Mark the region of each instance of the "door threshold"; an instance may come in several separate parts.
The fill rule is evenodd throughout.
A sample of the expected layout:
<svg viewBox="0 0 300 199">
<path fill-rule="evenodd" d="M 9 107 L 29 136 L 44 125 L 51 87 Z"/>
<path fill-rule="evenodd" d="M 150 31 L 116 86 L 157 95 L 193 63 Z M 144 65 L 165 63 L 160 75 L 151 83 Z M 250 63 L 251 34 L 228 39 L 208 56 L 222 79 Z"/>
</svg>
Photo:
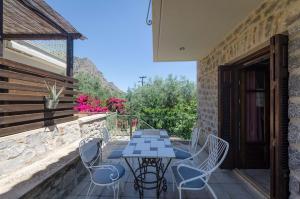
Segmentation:
<svg viewBox="0 0 300 199">
<path fill-rule="evenodd" d="M 234 169 L 233 172 L 243 181 L 248 185 L 255 191 L 260 194 L 263 198 L 270 199 L 270 195 L 266 190 L 261 187 L 257 185 L 253 179 L 246 175 L 238 169 Z"/>
</svg>

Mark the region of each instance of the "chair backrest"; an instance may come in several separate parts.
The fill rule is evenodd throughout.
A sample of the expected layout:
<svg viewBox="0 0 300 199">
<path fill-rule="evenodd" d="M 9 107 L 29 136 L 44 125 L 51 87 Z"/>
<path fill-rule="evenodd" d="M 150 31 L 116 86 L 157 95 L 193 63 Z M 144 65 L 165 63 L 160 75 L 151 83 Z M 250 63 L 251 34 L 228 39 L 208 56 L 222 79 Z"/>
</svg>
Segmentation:
<svg viewBox="0 0 300 199">
<path fill-rule="evenodd" d="M 198 143 L 199 137 L 199 128 L 195 127 L 192 132 L 190 144 L 190 151 L 193 155 L 197 150 Z"/>
<path fill-rule="evenodd" d="M 111 133 L 109 131 L 107 127 L 103 127 L 102 130 L 102 137 L 104 144 L 106 144 L 110 141 L 111 137 Z"/>
<path fill-rule="evenodd" d="M 93 166 L 98 159 L 102 157 L 99 157 L 102 155 L 101 150 L 102 150 L 101 148 L 102 142 L 100 138 L 99 138 L 87 137 L 89 138 L 85 138 L 79 142 L 79 151 L 81 159 L 85 167 L 89 169 L 92 165 Z"/>
<path fill-rule="evenodd" d="M 226 141 L 212 134 L 208 135 L 208 136 L 204 145 L 203 148 L 207 150 L 208 154 L 207 158 L 200 164 L 199 169 L 200 169 L 208 173 L 209 175 L 221 165 L 225 158 L 228 152 L 229 148 L 229 143 Z"/>
</svg>

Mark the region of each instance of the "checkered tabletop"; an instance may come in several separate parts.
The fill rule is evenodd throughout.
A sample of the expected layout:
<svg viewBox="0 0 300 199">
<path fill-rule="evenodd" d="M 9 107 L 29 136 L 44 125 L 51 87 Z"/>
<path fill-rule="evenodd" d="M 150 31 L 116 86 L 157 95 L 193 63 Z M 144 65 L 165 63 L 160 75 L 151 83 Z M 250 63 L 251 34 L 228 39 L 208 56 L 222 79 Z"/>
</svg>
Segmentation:
<svg viewBox="0 0 300 199">
<path fill-rule="evenodd" d="M 123 157 L 126 158 L 134 157 L 149 158 L 174 158 L 175 154 L 170 141 L 168 134 L 165 130 L 149 129 L 145 130 L 139 130 L 135 132 L 134 132 L 133 136 L 131 140 L 123 151 Z"/>
</svg>

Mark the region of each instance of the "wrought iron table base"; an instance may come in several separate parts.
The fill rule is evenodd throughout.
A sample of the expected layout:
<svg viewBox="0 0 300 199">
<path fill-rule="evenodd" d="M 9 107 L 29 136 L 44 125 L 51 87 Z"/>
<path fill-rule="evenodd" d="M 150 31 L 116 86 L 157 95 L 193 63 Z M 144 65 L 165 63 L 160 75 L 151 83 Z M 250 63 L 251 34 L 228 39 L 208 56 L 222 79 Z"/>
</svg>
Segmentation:
<svg viewBox="0 0 300 199">
<path fill-rule="evenodd" d="M 156 189 L 156 195 L 158 199 L 162 191 L 166 191 L 167 189 L 167 181 L 165 177 L 164 176 L 171 161 L 171 157 L 168 161 L 166 167 L 162 161 L 162 158 L 138 158 L 138 168 L 134 170 L 133 167 L 129 163 L 127 158 L 125 158 L 125 160 L 127 164 L 134 176 L 134 188 L 139 191 L 140 198 L 143 198 L 144 194 L 144 189 L 148 190 L 155 189 Z M 150 174 L 151 175 L 155 176 L 155 180 L 149 181 L 147 181 L 147 177 L 149 178 Z M 156 171 L 150 171 L 151 167 L 152 168 Z"/>
</svg>

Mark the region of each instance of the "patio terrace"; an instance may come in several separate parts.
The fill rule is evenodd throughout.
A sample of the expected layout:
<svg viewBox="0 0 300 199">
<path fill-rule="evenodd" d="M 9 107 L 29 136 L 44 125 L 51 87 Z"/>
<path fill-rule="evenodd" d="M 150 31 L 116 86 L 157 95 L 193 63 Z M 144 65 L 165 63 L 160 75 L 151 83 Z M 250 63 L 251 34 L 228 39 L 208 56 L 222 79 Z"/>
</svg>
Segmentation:
<svg viewBox="0 0 300 199">
<path fill-rule="evenodd" d="M 227 170 L 218 169 L 210 178 L 209 183 L 212 187 L 217 195 L 221 199 L 259 199 L 263 197 L 256 192 L 237 176 L 233 171 Z M 133 176 L 125 162 L 121 160 L 121 161 L 125 168 L 126 172 L 121 183 L 120 190 L 119 198 L 126 198 L 135 199 L 139 198 L 139 192 L 134 190 L 133 181 Z M 90 178 L 88 173 L 83 179 L 69 194 L 65 199 L 82 199 L 86 198 L 86 194 L 90 183 Z M 129 138 L 127 137 L 116 137 L 104 147 L 103 152 L 103 161 L 105 162 L 109 161 L 106 158 L 112 150 L 117 149 L 124 148 L 128 142 Z M 94 199 L 109 199 L 113 198 L 113 192 L 111 188 L 95 187 L 94 191 L 89 198 Z M 202 191 L 183 191 L 183 198 L 188 199 L 209 199 L 213 197 L 209 193 L 206 189 Z M 170 170 L 168 170 L 166 174 L 167 179 L 168 183 L 168 187 L 167 191 L 161 194 L 160 198 L 171 199 L 178 198 L 178 194 L 177 190 L 173 191 L 172 186 L 172 179 Z M 173 141 L 173 146 L 184 148 L 187 148 L 187 145 L 183 142 L 179 140 Z M 145 191 L 145 198 L 156 198 L 154 190 Z M 113 162 L 117 162 L 120 160 L 113 160 Z"/>
<path fill-rule="evenodd" d="M 74 156 L 74 162 L 78 161 L 77 142 L 84 136 L 89 136 L 91 132 L 89 128 L 97 130 L 99 126 L 86 128 L 88 133 L 84 133 L 77 122 L 73 109 L 73 95 L 76 81 L 72 78 L 73 62 L 73 40 L 85 37 L 78 32 L 66 21 L 62 21 L 61 17 L 41 1 L 7 1 L 2 2 L 3 11 L 2 16 L 3 25 L 0 40 L 46 39 L 53 40 L 66 40 L 66 76 L 62 76 L 45 71 L 39 70 L 33 67 L 7 60 L 5 56 L 5 47 L 0 44 L 1 68 L 0 104 L 2 112 L 0 124 L 1 150 L 0 176 L 3 175 L 2 190 L 7 181 L 17 184 L 9 191 L 18 193 L 21 199 L 23 195 L 37 187 L 46 192 L 40 197 L 33 197 L 29 193 L 27 198 L 85 198 L 90 179 L 87 173 L 83 179 L 78 180 L 79 184 L 75 187 L 70 188 L 66 182 L 71 181 L 68 177 L 74 177 L 67 172 L 69 168 L 65 167 L 59 158 L 63 156 L 62 152 L 67 148 Z M 211 177 L 209 182 L 219 198 L 262 198 L 233 171 L 219 169 Z M 53 111 L 45 110 L 44 103 L 44 98 L 46 91 L 44 87 L 44 80 L 55 82 L 67 88 L 57 109 Z M 133 189 L 133 176 L 125 164 L 126 172 L 120 193 L 120 198 L 139 198 L 139 193 Z M 128 141 L 128 139 L 114 139 L 104 149 L 104 161 L 111 150 L 125 146 Z M 290 186 L 295 199 L 299 193 L 297 173 L 297 162 L 292 168 Z M 113 198 L 113 191 L 105 188 L 96 187 L 90 198 Z M 178 198 L 178 192 L 172 190 L 171 174 L 169 170 L 166 175 L 168 182 L 168 190 L 159 198 Z M 210 193 L 205 190 L 200 192 L 183 192 L 183 198 L 212 198 Z M 274 32 L 269 30 L 265 37 L 252 43 L 254 48 L 262 41 L 269 38 Z M 298 149 L 295 142 L 291 140 L 292 146 L 292 157 L 296 156 Z M 79 160 L 76 168 L 71 171 L 86 172 Z M 155 191 L 145 191 L 145 198 L 155 198 Z M 59 187 L 62 193 L 54 192 L 50 194 L 51 185 Z M 221 49 L 229 48 L 236 43 L 244 44 L 244 42 L 231 42 Z M 174 144 L 185 148 L 185 144 L 177 140 Z M 291 113 L 294 120 L 299 116 L 295 107 L 296 113 Z M 244 38 L 242 34 L 250 32 L 240 28 L 244 31 L 236 38 Z M 205 80 L 211 77 L 201 74 L 205 71 L 198 71 Z M 298 28 L 293 28 L 292 34 L 299 34 Z M 278 11 L 273 7 L 274 12 L 272 18 L 276 18 Z M 204 68 L 214 68 L 209 64 L 204 62 Z M 20 180 L 20 175 L 24 178 L 24 184 L 16 181 Z M 31 26 L 33 21 L 43 26 Z M 235 57 L 247 52 L 238 51 Z M 294 99 L 292 105 L 296 106 L 299 102 Z M 53 173 L 48 172 L 52 167 L 56 167 Z M 206 30 L 207 34 L 211 32 L 201 26 L 201 30 Z M 209 73 L 214 76 L 210 79 L 215 79 L 216 73 Z M 280 179 L 280 184 L 277 188 L 284 187 Z M 53 179 L 60 177 L 57 184 Z M 23 13 L 22 17 L 13 13 Z M 293 125 L 297 126 L 299 124 L 293 120 Z M 33 7 L 47 9 L 39 9 L 34 11 Z M 217 93 L 215 89 L 208 93 Z M 68 120 L 74 122 L 65 125 Z M 203 14 L 198 9 L 195 13 Z M 296 43 L 296 36 L 291 36 Z M 68 197 L 61 197 L 66 192 Z M 191 53 L 180 53 L 187 55 L 191 56 Z M 49 159 L 56 163 L 51 165 Z M 24 172 L 29 179 L 25 180 Z M 13 136 L 6 140 L 5 136 Z M 4 179 L 5 175 L 9 176 L 9 179 Z M 33 187 L 25 187 L 26 183 Z M 284 13 L 299 13 L 294 11 Z M 81 122 L 80 125 L 90 125 Z M 292 163 L 298 158 L 292 158 Z M 39 186 L 43 181 L 45 186 Z M 178 35 L 185 35 L 178 31 Z M 226 56 L 230 60 L 234 57 Z M 52 183 L 46 182 L 49 178 Z M 286 21 L 282 19 L 273 21 Z M 206 100 L 212 98 L 205 96 Z M 56 127 L 61 122 L 62 126 Z M 51 128 L 54 123 L 56 128 Z M 169 31 L 173 34 L 177 31 Z M 293 76 L 299 76 L 296 72 Z M 38 170 L 32 170 L 34 166 Z M 57 171 L 60 175 L 54 175 Z M 287 27 L 279 28 L 285 30 Z M 42 126 L 47 128 L 41 130 Z M 197 6 L 192 6 L 197 10 Z M 183 26 L 178 26 L 181 30 Z M 29 130 L 37 131 L 25 132 Z M 297 92 L 298 87 L 294 88 Z M 210 85 L 211 88 L 217 88 Z M 14 176 L 9 174 L 18 174 Z M 245 7 L 250 10 L 249 6 Z"/>
</svg>

